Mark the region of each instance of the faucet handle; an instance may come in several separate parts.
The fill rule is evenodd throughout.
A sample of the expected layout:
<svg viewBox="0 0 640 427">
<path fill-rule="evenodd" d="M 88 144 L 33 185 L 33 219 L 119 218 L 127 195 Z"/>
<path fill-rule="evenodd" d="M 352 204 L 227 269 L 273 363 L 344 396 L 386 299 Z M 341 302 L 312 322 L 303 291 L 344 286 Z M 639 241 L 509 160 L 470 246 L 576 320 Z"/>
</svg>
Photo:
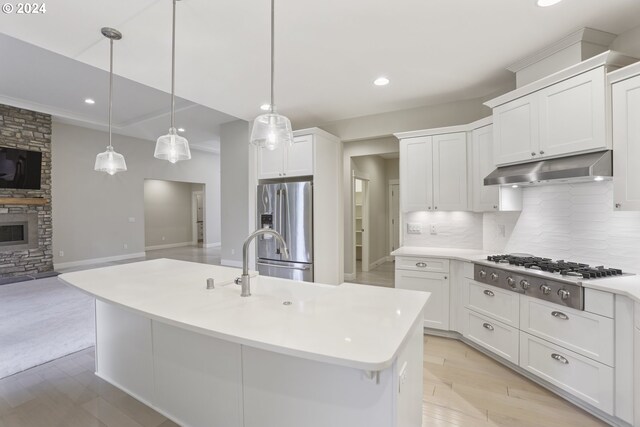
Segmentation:
<svg viewBox="0 0 640 427">
<path fill-rule="evenodd" d="M 206 289 L 210 290 L 215 288 L 214 283 L 214 279 L 212 278 L 207 278 L 206 283 Z"/>
</svg>

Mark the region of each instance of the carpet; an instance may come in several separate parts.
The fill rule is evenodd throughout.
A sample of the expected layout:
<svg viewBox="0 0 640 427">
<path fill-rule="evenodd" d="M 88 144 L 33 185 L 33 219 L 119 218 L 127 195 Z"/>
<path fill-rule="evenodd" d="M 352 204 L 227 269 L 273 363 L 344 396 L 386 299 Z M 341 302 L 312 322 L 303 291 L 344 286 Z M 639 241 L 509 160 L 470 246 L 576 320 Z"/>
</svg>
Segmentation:
<svg viewBox="0 0 640 427">
<path fill-rule="evenodd" d="M 5 377 L 66 355 L 95 345 L 94 299 L 64 284 L 54 277 L 0 286 L 0 378 Z"/>
</svg>

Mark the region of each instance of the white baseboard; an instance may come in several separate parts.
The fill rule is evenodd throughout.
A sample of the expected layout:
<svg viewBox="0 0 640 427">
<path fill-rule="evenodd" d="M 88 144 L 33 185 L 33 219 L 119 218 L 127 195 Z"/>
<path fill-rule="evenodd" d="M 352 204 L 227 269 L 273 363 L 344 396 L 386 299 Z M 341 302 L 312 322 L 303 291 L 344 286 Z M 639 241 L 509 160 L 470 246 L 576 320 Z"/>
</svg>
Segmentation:
<svg viewBox="0 0 640 427">
<path fill-rule="evenodd" d="M 354 273 L 344 273 L 344 281 L 354 280 L 356 278 L 356 274 Z"/>
<path fill-rule="evenodd" d="M 145 251 L 148 250 L 168 249 L 171 248 L 183 247 L 192 246 L 194 242 L 188 241 L 190 242 L 173 243 L 169 244 L 157 245 L 149 246 L 145 246 Z"/>
<path fill-rule="evenodd" d="M 369 265 L 369 270 L 373 269 L 378 266 L 382 264 L 387 261 L 387 257 L 385 256 L 375 261 Z"/>
<path fill-rule="evenodd" d="M 54 264 L 54 270 L 69 268 L 80 266 L 97 264 L 115 261 L 125 260 L 129 259 L 138 258 L 144 258 L 146 254 L 143 251 L 138 253 L 134 253 L 115 256 L 89 259 Z"/>
<path fill-rule="evenodd" d="M 226 266 L 233 267 L 242 268 L 242 261 L 232 260 L 225 259 L 221 259 L 221 264 L 222 266 Z"/>
<path fill-rule="evenodd" d="M 215 242 L 213 243 L 208 243 L 203 246 L 206 248 L 210 248 L 221 247 L 221 242 Z"/>
</svg>

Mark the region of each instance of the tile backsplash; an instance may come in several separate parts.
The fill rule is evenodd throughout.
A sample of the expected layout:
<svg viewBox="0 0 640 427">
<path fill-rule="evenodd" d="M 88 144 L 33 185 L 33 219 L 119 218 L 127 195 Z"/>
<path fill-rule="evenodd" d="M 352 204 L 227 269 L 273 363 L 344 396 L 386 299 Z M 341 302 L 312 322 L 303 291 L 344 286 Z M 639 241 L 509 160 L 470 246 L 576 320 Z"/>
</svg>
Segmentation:
<svg viewBox="0 0 640 427">
<path fill-rule="evenodd" d="M 490 252 L 503 253 L 521 252 L 558 259 L 572 260 L 597 265 L 607 265 L 640 274 L 640 212 L 618 212 L 613 210 L 613 182 L 595 182 L 591 183 L 566 184 L 528 187 L 523 189 L 523 212 L 500 212 L 483 214 L 467 212 L 416 212 L 404 214 L 403 246 L 448 247 L 471 249 L 484 249 Z M 407 234 L 408 223 L 421 224 L 422 234 Z M 431 234 L 431 225 L 436 225 L 436 234 Z"/>
</svg>

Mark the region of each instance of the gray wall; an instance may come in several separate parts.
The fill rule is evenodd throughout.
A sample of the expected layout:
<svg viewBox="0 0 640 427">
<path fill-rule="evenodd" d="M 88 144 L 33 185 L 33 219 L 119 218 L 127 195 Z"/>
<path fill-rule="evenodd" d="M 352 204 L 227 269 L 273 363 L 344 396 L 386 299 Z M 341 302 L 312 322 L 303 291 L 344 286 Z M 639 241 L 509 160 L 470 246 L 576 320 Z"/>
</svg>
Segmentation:
<svg viewBox="0 0 640 427">
<path fill-rule="evenodd" d="M 352 158 L 355 170 L 365 173 L 369 179 L 369 264 L 375 262 L 389 255 L 388 248 L 388 229 L 387 216 L 388 206 L 387 197 L 388 185 L 385 160 L 377 155 Z M 353 251 L 352 246 L 348 250 Z"/>
<path fill-rule="evenodd" d="M 192 220 L 192 190 L 195 184 L 160 180 L 144 180 L 144 210 L 145 246 L 149 247 L 185 243 L 192 243 Z"/>
<path fill-rule="evenodd" d="M 193 150 L 191 160 L 174 164 L 153 158 L 155 142 L 118 135 L 114 135 L 114 148 L 125 156 L 128 171 L 111 176 L 93 171 L 96 153 L 104 151 L 108 138 L 105 132 L 54 122 L 52 140 L 53 169 L 52 173 L 53 213 L 53 240 L 54 260 L 56 264 L 109 257 L 124 257 L 143 252 L 145 245 L 144 220 L 144 179 L 155 179 L 199 183 L 206 183 L 206 244 L 220 243 L 220 158 L 217 154 Z M 64 251 L 64 257 L 60 257 L 59 251 Z"/>
<path fill-rule="evenodd" d="M 250 169 L 251 159 L 249 145 L 249 123 L 243 120 L 239 120 L 221 125 L 220 149 L 221 153 L 221 180 L 224 184 L 222 188 L 221 203 L 224 208 L 222 212 L 222 249 L 221 256 L 223 263 L 227 261 L 238 262 L 243 260 L 241 251 L 242 245 L 249 232 L 249 217 L 250 213 L 249 196 Z"/>
<path fill-rule="evenodd" d="M 614 41 L 610 47 L 612 49 L 640 59 L 640 26 L 634 28 L 619 35 Z"/>
</svg>

